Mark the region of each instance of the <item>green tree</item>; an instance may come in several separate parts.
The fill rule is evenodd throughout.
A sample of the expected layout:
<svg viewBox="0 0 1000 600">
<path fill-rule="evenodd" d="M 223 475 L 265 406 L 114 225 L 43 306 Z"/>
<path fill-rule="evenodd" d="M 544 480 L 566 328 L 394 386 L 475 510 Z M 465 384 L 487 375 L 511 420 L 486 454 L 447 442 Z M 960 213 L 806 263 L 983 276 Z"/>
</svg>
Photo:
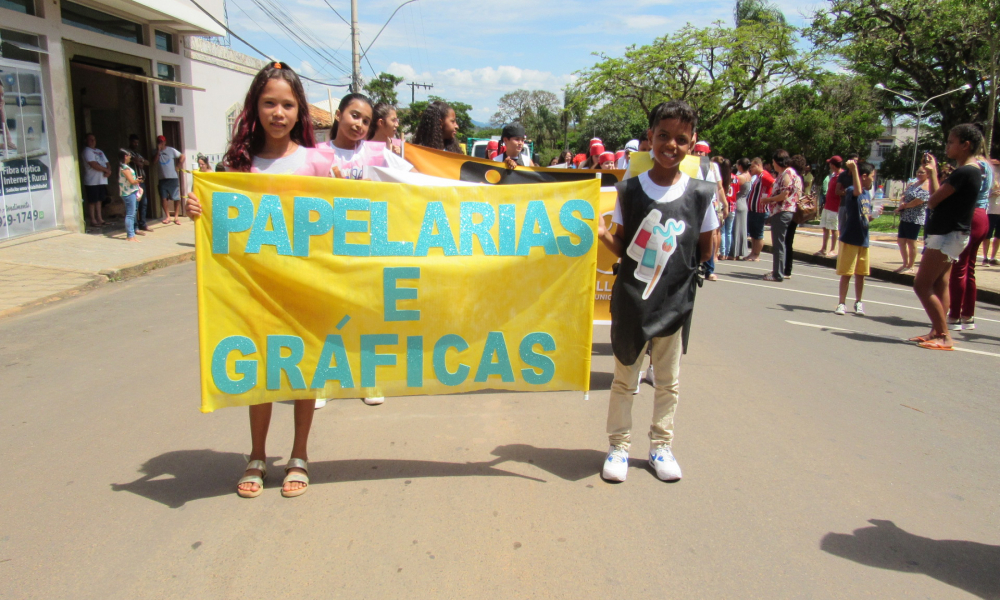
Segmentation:
<svg viewBox="0 0 1000 600">
<path fill-rule="evenodd" d="M 581 134 L 578 138 L 574 149 L 578 152 L 588 154 L 590 138 L 596 137 L 601 139 L 606 149 L 610 151 L 622 149 L 629 140 L 643 138 L 648 127 L 648 120 L 643 112 L 623 106 L 614 104 L 609 104 L 600 108 L 586 118 L 579 128 Z"/>
<path fill-rule="evenodd" d="M 699 111 L 699 129 L 711 129 L 727 115 L 755 107 L 784 87 L 808 78 L 813 72 L 813 57 L 797 50 L 796 29 L 776 21 L 764 22 L 750 20 L 730 28 L 719 21 L 706 29 L 688 25 L 674 33 L 657 39 L 650 45 L 629 47 L 623 56 L 613 57 L 600 54 L 601 60 L 591 68 L 581 71 L 574 88 L 589 106 L 615 104 L 648 114 L 655 105 L 667 99 L 685 100 Z"/>
<path fill-rule="evenodd" d="M 910 95 L 920 102 L 967 84 L 970 89 L 944 96 L 931 102 L 928 107 L 939 115 L 942 129 L 946 131 L 958 123 L 977 120 L 985 121 L 988 116 L 987 85 L 983 78 L 989 64 L 990 38 L 1000 31 L 994 24 L 1000 17 L 996 0 L 940 0 L 929 2 L 921 0 L 831 0 L 829 6 L 815 14 L 808 36 L 818 48 L 838 54 L 851 70 L 889 88 Z M 916 116 L 916 105 L 893 100 L 887 111 Z"/>
<path fill-rule="evenodd" d="M 784 87 L 756 109 L 731 114 L 712 129 L 704 130 L 701 136 L 712 143 L 713 151 L 733 159 L 754 156 L 769 157 L 774 150 L 782 147 L 792 154 L 802 154 L 811 162 L 819 162 L 835 154 L 843 155 L 852 152 L 867 156 L 872 143 L 884 130 L 877 97 L 865 80 L 856 76 L 821 74 L 811 82 Z"/>
<path fill-rule="evenodd" d="M 491 124 L 501 127 L 507 123 L 518 122 L 523 124 L 539 111 L 543 107 L 551 111 L 557 111 L 562 107 L 557 94 L 542 90 L 530 90 L 519 89 L 503 95 L 498 101 L 498 109 L 491 119 Z"/>
<path fill-rule="evenodd" d="M 787 24 L 784 14 L 781 11 L 776 5 L 765 0 L 736 0 L 734 7 L 734 22 L 737 27 L 751 22 L 764 23 L 779 23 L 783 25 Z"/>
<path fill-rule="evenodd" d="M 365 83 L 363 87 L 365 92 L 372 100 L 375 104 L 384 102 L 395 106 L 398 101 L 396 87 L 405 79 L 388 73 L 382 72 L 376 77 Z"/>
</svg>

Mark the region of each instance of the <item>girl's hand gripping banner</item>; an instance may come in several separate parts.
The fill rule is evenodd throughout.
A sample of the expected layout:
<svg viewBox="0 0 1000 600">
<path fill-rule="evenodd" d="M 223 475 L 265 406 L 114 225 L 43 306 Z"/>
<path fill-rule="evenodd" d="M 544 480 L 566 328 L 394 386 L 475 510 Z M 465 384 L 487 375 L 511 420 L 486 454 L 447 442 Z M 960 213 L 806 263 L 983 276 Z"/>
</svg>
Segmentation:
<svg viewBox="0 0 1000 600">
<path fill-rule="evenodd" d="M 596 232 L 600 192 L 598 180 L 542 185 L 430 187 L 321 178 L 230 173 L 194 174 L 194 185 L 205 212 L 196 222 L 202 411 L 292 399 L 362 397 L 452 393 L 488 389 L 532 391 L 589 389 L 597 253 Z"/>
</svg>

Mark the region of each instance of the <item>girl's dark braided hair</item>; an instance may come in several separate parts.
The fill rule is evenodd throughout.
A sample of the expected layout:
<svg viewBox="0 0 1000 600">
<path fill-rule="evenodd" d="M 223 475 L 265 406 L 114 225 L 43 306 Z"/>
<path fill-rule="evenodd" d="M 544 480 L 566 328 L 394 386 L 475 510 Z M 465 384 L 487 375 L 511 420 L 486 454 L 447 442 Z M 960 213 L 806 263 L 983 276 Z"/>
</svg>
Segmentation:
<svg viewBox="0 0 1000 600">
<path fill-rule="evenodd" d="M 443 122 L 452 108 L 445 101 L 434 101 L 429 104 L 423 114 L 414 137 L 414 143 L 423 146 L 439 150 L 461 153 L 461 149 L 456 139 L 444 140 Z"/>
</svg>

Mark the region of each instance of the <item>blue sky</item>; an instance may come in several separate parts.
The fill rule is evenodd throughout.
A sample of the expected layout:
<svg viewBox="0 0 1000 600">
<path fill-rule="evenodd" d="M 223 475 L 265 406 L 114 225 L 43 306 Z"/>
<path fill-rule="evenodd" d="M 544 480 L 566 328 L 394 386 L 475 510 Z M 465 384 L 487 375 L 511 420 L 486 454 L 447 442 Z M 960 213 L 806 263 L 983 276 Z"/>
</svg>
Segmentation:
<svg viewBox="0 0 1000 600">
<path fill-rule="evenodd" d="M 731 23 L 733 0 L 634 0 L 627 2 L 568 0 L 509 0 L 494 3 L 464 0 L 420 0 L 401 8 L 372 47 L 361 67 L 365 79 L 382 70 L 405 77 L 407 82 L 434 83 L 434 90 L 417 90 L 418 101 L 432 94 L 473 105 L 472 119 L 488 122 L 502 94 L 521 88 L 549 90 L 558 94 L 574 77 L 574 72 L 593 65 L 597 60 L 593 52 L 619 56 L 629 44 L 643 45 L 688 23 L 703 27 L 718 19 Z M 324 81 L 348 82 L 351 58 L 349 27 L 321 0 L 283 0 L 279 5 L 303 28 L 298 30 L 302 37 L 320 40 L 330 58 L 303 48 L 273 24 L 252 0 L 227 0 L 230 27 L 263 51 L 288 62 L 302 73 Z M 358 0 L 362 49 L 367 47 L 386 20 L 403 0 Z M 777 0 L 791 23 L 801 26 L 821 3 L 810 0 Z M 350 0 L 327 0 L 345 19 L 350 20 Z M 307 90 L 312 101 L 326 101 L 326 87 L 312 84 Z M 401 85 L 398 90 L 401 107 L 409 104 L 411 88 Z M 240 43 L 233 40 L 234 49 L 253 54 Z M 334 101 L 344 92 L 342 88 L 333 88 Z"/>
</svg>

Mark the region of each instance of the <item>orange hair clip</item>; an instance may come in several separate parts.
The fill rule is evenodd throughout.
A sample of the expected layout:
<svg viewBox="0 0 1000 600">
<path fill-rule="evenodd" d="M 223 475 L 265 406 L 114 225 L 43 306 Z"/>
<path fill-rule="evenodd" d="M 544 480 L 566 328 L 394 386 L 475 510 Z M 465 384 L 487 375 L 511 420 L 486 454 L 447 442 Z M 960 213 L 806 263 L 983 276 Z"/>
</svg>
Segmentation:
<svg viewBox="0 0 1000 600">
<path fill-rule="evenodd" d="M 274 64 L 274 68 L 277 69 L 282 69 L 282 65 L 281 63 L 276 61 Z"/>
</svg>

